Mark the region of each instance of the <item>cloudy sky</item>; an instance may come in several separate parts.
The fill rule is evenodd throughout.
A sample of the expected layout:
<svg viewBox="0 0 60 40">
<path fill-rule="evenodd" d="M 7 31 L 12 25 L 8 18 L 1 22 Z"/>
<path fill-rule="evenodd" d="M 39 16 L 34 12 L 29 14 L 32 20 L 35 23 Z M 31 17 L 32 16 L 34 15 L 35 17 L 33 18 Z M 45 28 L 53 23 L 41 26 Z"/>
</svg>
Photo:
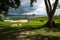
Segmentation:
<svg viewBox="0 0 60 40">
<path fill-rule="evenodd" d="M 34 2 L 33 7 L 30 7 L 30 0 L 21 0 L 21 6 L 15 10 L 16 9 L 10 9 L 9 12 L 10 10 L 9 14 L 12 15 L 16 15 L 27 14 L 32 15 L 30 14 L 42 15 L 47 15 L 46 12 L 45 7 L 44 0 L 37 0 L 37 2 Z M 55 15 L 59 15 L 60 13 L 60 9 L 57 9 L 55 13 Z M 55 0 L 50 0 L 52 4 L 53 4 Z M 60 2 L 60 1 L 59 0 L 59 2 Z"/>
</svg>

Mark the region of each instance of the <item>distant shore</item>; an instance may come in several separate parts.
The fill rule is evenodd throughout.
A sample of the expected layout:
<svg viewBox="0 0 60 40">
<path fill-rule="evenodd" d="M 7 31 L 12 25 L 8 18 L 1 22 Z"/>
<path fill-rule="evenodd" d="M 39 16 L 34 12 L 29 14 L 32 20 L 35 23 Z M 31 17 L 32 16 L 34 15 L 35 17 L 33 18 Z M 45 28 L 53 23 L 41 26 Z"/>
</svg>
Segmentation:
<svg viewBox="0 0 60 40">
<path fill-rule="evenodd" d="M 27 19 L 24 19 L 20 20 L 3 20 L 6 22 L 28 22 L 28 20 Z"/>
</svg>

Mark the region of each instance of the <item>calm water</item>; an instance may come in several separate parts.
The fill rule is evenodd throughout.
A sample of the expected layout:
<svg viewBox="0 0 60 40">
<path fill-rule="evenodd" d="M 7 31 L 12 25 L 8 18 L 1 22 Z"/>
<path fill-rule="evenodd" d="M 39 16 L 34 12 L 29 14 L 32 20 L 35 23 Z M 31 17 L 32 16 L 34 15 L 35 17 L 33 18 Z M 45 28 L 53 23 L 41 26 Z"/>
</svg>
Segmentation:
<svg viewBox="0 0 60 40">
<path fill-rule="evenodd" d="M 19 19 L 25 19 L 27 17 L 24 15 L 8 15 L 3 17 L 5 18 L 4 19 L 14 18 Z M 38 17 L 42 17 L 39 15 L 34 15 L 36 16 L 30 15 L 28 15 L 27 18 L 31 18 Z"/>
<path fill-rule="evenodd" d="M 24 19 L 27 17 L 25 15 L 8 15 L 3 17 L 5 18 L 3 19 L 13 18 L 20 19 Z M 28 15 L 27 18 L 33 18 L 35 16 L 30 15 L 29 17 Z"/>
</svg>

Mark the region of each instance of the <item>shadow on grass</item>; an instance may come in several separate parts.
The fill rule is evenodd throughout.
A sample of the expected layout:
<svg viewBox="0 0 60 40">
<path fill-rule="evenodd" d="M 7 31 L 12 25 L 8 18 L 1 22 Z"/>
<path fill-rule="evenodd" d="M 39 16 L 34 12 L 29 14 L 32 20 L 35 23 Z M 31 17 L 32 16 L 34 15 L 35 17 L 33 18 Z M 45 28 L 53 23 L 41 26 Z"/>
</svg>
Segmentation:
<svg viewBox="0 0 60 40">
<path fill-rule="evenodd" d="M 24 28 L 11 27 L 5 28 L 0 30 L 0 40 L 20 40 L 24 39 L 25 40 L 24 38 L 21 39 L 19 38 L 16 37 L 20 34 L 19 33 L 26 31 L 28 31 L 40 29 L 45 27 L 40 27 L 40 26 L 36 28 L 32 28 L 32 26 L 28 26 Z M 60 37 L 54 36 L 45 36 L 38 34 L 34 35 L 30 35 L 26 36 L 27 39 L 34 40 L 60 40 Z M 52 30 L 54 32 L 55 32 L 59 31 L 60 33 L 60 26 L 59 28 L 60 24 L 60 23 L 58 24 L 57 24 L 56 28 L 49 28 L 49 30 L 47 28 L 48 31 Z"/>
<path fill-rule="evenodd" d="M 30 40 L 60 40 L 60 37 L 54 36 L 45 36 L 38 34 L 36 35 L 31 35 L 26 38 L 30 38 Z"/>
<path fill-rule="evenodd" d="M 25 37 L 16 37 L 20 34 L 18 32 L 17 35 L 12 33 L 9 34 L 1 35 L 0 36 L 0 40 L 60 40 L 60 37 L 54 36 L 44 36 L 39 34 L 33 35 L 29 35 Z"/>
<path fill-rule="evenodd" d="M 22 28 L 14 27 L 8 27 L 1 29 L 0 30 L 0 40 L 18 40 L 17 35 L 18 37 L 19 33 L 26 31 L 35 30 L 35 29 L 31 27 L 33 26 L 28 26 L 26 27 L 25 25 L 24 29 L 22 26 Z M 36 29 L 37 29 L 37 28 L 36 27 Z"/>
<path fill-rule="evenodd" d="M 56 23 L 56 27 L 54 28 L 51 29 L 56 32 L 60 32 L 60 23 Z"/>
<path fill-rule="evenodd" d="M 2 29 L 0 31 L 0 40 L 21 40 L 21 39 L 16 37 L 20 34 L 19 33 L 26 31 L 33 30 L 31 27 L 25 28 L 21 28 L 13 27 L 10 27 Z M 22 38 L 23 39 L 25 40 L 26 39 Z M 34 28 L 34 30 L 35 30 L 35 29 Z M 31 34 L 31 36 L 32 36 L 32 35 Z M 29 38 L 30 38 L 30 37 L 29 36 Z M 28 39 L 28 38 L 27 37 L 27 39 Z"/>
<path fill-rule="evenodd" d="M 20 32 L 27 31 L 24 29 L 20 29 L 16 27 L 7 27 L 9 28 L 5 28 L 0 30 L 0 40 L 18 40 L 17 38 L 17 34 L 18 36 Z"/>
<path fill-rule="evenodd" d="M 60 32 L 60 23 L 56 23 L 54 27 L 51 27 L 51 28 L 43 25 L 41 28 L 46 28 L 47 33 L 48 32 L 51 31 L 56 32 Z"/>
</svg>

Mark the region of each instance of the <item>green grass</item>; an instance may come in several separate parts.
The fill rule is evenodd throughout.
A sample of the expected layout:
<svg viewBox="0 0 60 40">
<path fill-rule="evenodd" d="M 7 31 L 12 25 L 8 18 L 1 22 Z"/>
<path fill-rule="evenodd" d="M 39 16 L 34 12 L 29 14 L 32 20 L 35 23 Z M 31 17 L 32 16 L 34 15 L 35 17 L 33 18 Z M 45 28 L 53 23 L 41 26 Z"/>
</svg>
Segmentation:
<svg viewBox="0 0 60 40">
<path fill-rule="evenodd" d="M 41 17 L 41 18 L 39 17 L 37 18 L 33 19 L 35 20 L 30 20 L 30 21 L 26 23 L 16 22 L 4 22 L 0 21 L 0 29 L 5 29 L 3 28 L 11 27 L 12 24 L 18 24 L 16 25 L 21 24 L 23 25 L 21 26 L 16 26 L 19 28 L 27 28 L 29 25 L 33 27 L 31 28 L 36 28 L 41 26 L 45 24 L 47 21 L 47 17 Z M 60 16 L 55 16 L 54 19 L 55 23 L 60 23 Z M 44 22 L 39 21 L 42 19 L 43 21 Z"/>
<path fill-rule="evenodd" d="M 11 31 L 15 29 L 14 27 L 11 27 L 12 24 L 22 24 L 22 26 L 17 26 L 16 28 L 19 29 L 19 28 L 30 28 L 29 26 L 32 26 L 32 28 L 37 28 L 44 25 L 47 22 L 47 18 L 43 19 L 43 22 L 40 21 L 39 17 L 38 19 L 30 20 L 29 22 L 26 23 L 21 23 L 21 22 L 2 22 L 0 21 L 0 30 L 3 29 L 5 30 L 6 29 L 6 32 L 8 30 L 8 31 Z M 32 31 L 36 32 L 37 34 L 41 34 L 46 36 L 49 36 L 52 35 L 52 36 L 60 36 L 60 30 L 59 30 L 60 28 L 56 28 L 54 29 L 54 28 L 50 29 L 49 28 L 41 28 L 42 29 L 32 30 Z M 55 23 L 60 23 L 60 16 L 54 18 Z M 7 28 L 7 29 L 6 29 Z"/>
<path fill-rule="evenodd" d="M 55 29 L 53 28 L 54 29 L 44 28 L 40 28 L 42 29 L 32 30 L 38 34 L 41 34 L 45 36 L 56 36 L 60 37 L 60 31 L 57 31 L 56 27 Z"/>
<path fill-rule="evenodd" d="M 16 22 L 1 22 L 0 20 L 0 29 L 7 28 L 7 27 L 11 27 L 12 24 L 18 24 L 16 25 L 22 24 L 22 26 L 16 26 L 20 28 L 23 27 L 23 28 L 30 25 L 31 26 L 34 28 L 34 27 L 37 28 L 39 26 L 41 26 L 45 24 L 47 22 L 45 21 L 41 22 L 37 20 L 30 20 L 30 21 L 26 23 Z"/>
<path fill-rule="evenodd" d="M 60 16 L 55 16 L 54 19 L 55 23 L 60 23 Z"/>
</svg>

